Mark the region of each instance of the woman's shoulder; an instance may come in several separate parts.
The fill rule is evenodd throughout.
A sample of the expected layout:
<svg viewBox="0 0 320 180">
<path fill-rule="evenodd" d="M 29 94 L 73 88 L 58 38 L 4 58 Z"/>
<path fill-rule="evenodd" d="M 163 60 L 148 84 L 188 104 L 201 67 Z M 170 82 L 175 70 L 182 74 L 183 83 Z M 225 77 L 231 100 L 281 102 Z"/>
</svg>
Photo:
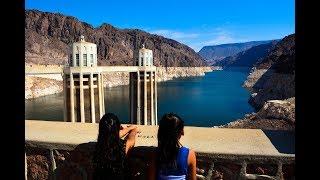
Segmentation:
<svg viewBox="0 0 320 180">
<path fill-rule="evenodd" d="M 183 146 L 182 147 L 181 146 L 179 150 L 181 154 L 182 153 L 186 153 L 189 154 L 191 150 L 192 152 L 193 150 L 187 147 Z"/>
</svg>

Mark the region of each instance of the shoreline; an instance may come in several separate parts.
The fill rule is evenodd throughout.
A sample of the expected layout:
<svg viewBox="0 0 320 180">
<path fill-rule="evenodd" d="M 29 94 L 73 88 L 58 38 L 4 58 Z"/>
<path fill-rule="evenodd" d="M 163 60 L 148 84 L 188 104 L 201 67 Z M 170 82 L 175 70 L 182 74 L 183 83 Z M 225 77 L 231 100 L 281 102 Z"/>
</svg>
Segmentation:
<svg viewBox="0 0 320 180">
<path fill-rule="evenodd" d="M 31 76 L 26 76 L 25 81 L 25 100 L 29 100 L 40 97 L 44 96 L 49 95 L 60 93 L 63 91 L 63 80 L 61 75 L 35 75 Z M 157 67 L 158 81 L 156 82 L 163 82 L 175 79 L 175 78 L 190 77 L 205 76 L 205 73 L 214 71 L 215 67 L 206 66 L 204 67 Z M 110 72 L 104 74 L 103 78 L 104 82 L 104 87 L 115 87 L 129 84 L 129 74 L 124 72 Z M 41 65 L 32 65 L 37 66 L 40 68 L 45 67 Z"/>
</svg>

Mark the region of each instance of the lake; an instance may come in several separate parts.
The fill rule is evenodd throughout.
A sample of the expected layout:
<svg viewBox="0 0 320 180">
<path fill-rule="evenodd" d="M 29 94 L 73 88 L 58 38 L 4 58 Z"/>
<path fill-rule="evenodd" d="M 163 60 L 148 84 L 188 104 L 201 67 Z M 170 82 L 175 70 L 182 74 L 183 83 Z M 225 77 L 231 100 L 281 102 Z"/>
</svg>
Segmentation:
<svg viewBox="0 0 320 180">
<path fill-rule="evenodd" d="M 250 95 L 249 91 L 242 87 L 242 85 L 248 74 L 248 69 L 240 68 L 234 68 L 226 70 L 210 72 L 201 77 L 194 77 L 180 78 L 164 82 L 158 83 L 158 121 L 164 113 L 171 112 L 177 113 L 184 120 L 186 125 L 193 126 L 199 126 L 210 127 L 225 124 L 243 117 L 247 113 L 255 111 L 248 103 Z M 63 94 L 61 93 L 25 101 L 25 113 L 26 119 L 37 119 L 54 121 L 55 120 L 63 120 Z M 106 112 L 111 112 L 117 114 L 123 123 L 129 123 L 129 90 L 128 86 L 117 86 L 119 87 L 105 88 L 105 98 Z"/>
</svg>

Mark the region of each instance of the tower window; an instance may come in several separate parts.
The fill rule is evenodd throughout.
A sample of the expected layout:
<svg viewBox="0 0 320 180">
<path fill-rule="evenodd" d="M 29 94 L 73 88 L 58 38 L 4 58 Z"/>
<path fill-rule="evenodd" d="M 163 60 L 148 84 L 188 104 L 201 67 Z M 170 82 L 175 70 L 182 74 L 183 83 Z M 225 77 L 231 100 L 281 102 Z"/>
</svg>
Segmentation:
<svg viewBox="0 0 320 180">
<path fill-rule="evenodd" d="M 93 63 L 93 54 L 90 54 L 91 62 L 92 65 Z"/>
<path fill-rule="evenodd" d="M 79 54 L 76 54 L 76 66 L 79 66 Z"/>
<path fill-rule="evenodd" d="M 144 64 L 143 59 L 143 57 L 141 57 L 141 62 L 140 66 L 142 66 Z"/>
<path fill-rule="evenodd" d="M 87 66 L 87 54 L 83 54 L 83 58 L 84 66 Z"/>
</svg>

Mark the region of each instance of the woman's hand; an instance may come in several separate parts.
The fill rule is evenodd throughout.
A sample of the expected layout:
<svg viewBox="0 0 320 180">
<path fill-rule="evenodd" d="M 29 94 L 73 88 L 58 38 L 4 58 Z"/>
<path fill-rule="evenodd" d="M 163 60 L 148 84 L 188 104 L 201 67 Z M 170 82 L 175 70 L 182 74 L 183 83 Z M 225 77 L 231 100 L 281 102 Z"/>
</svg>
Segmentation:
<svg viewBox="0 0 320 180">
<path fill-rule="evenodd" d="M 120 128 L 119 134 L 120 138 L 123 138 L 125 136 L 131 131 L 138 128 L 136 127 L 138 126 L 133 125 L 129 125 L 126 127 L 125 127 L 121 125 Z"/>
</svg>

